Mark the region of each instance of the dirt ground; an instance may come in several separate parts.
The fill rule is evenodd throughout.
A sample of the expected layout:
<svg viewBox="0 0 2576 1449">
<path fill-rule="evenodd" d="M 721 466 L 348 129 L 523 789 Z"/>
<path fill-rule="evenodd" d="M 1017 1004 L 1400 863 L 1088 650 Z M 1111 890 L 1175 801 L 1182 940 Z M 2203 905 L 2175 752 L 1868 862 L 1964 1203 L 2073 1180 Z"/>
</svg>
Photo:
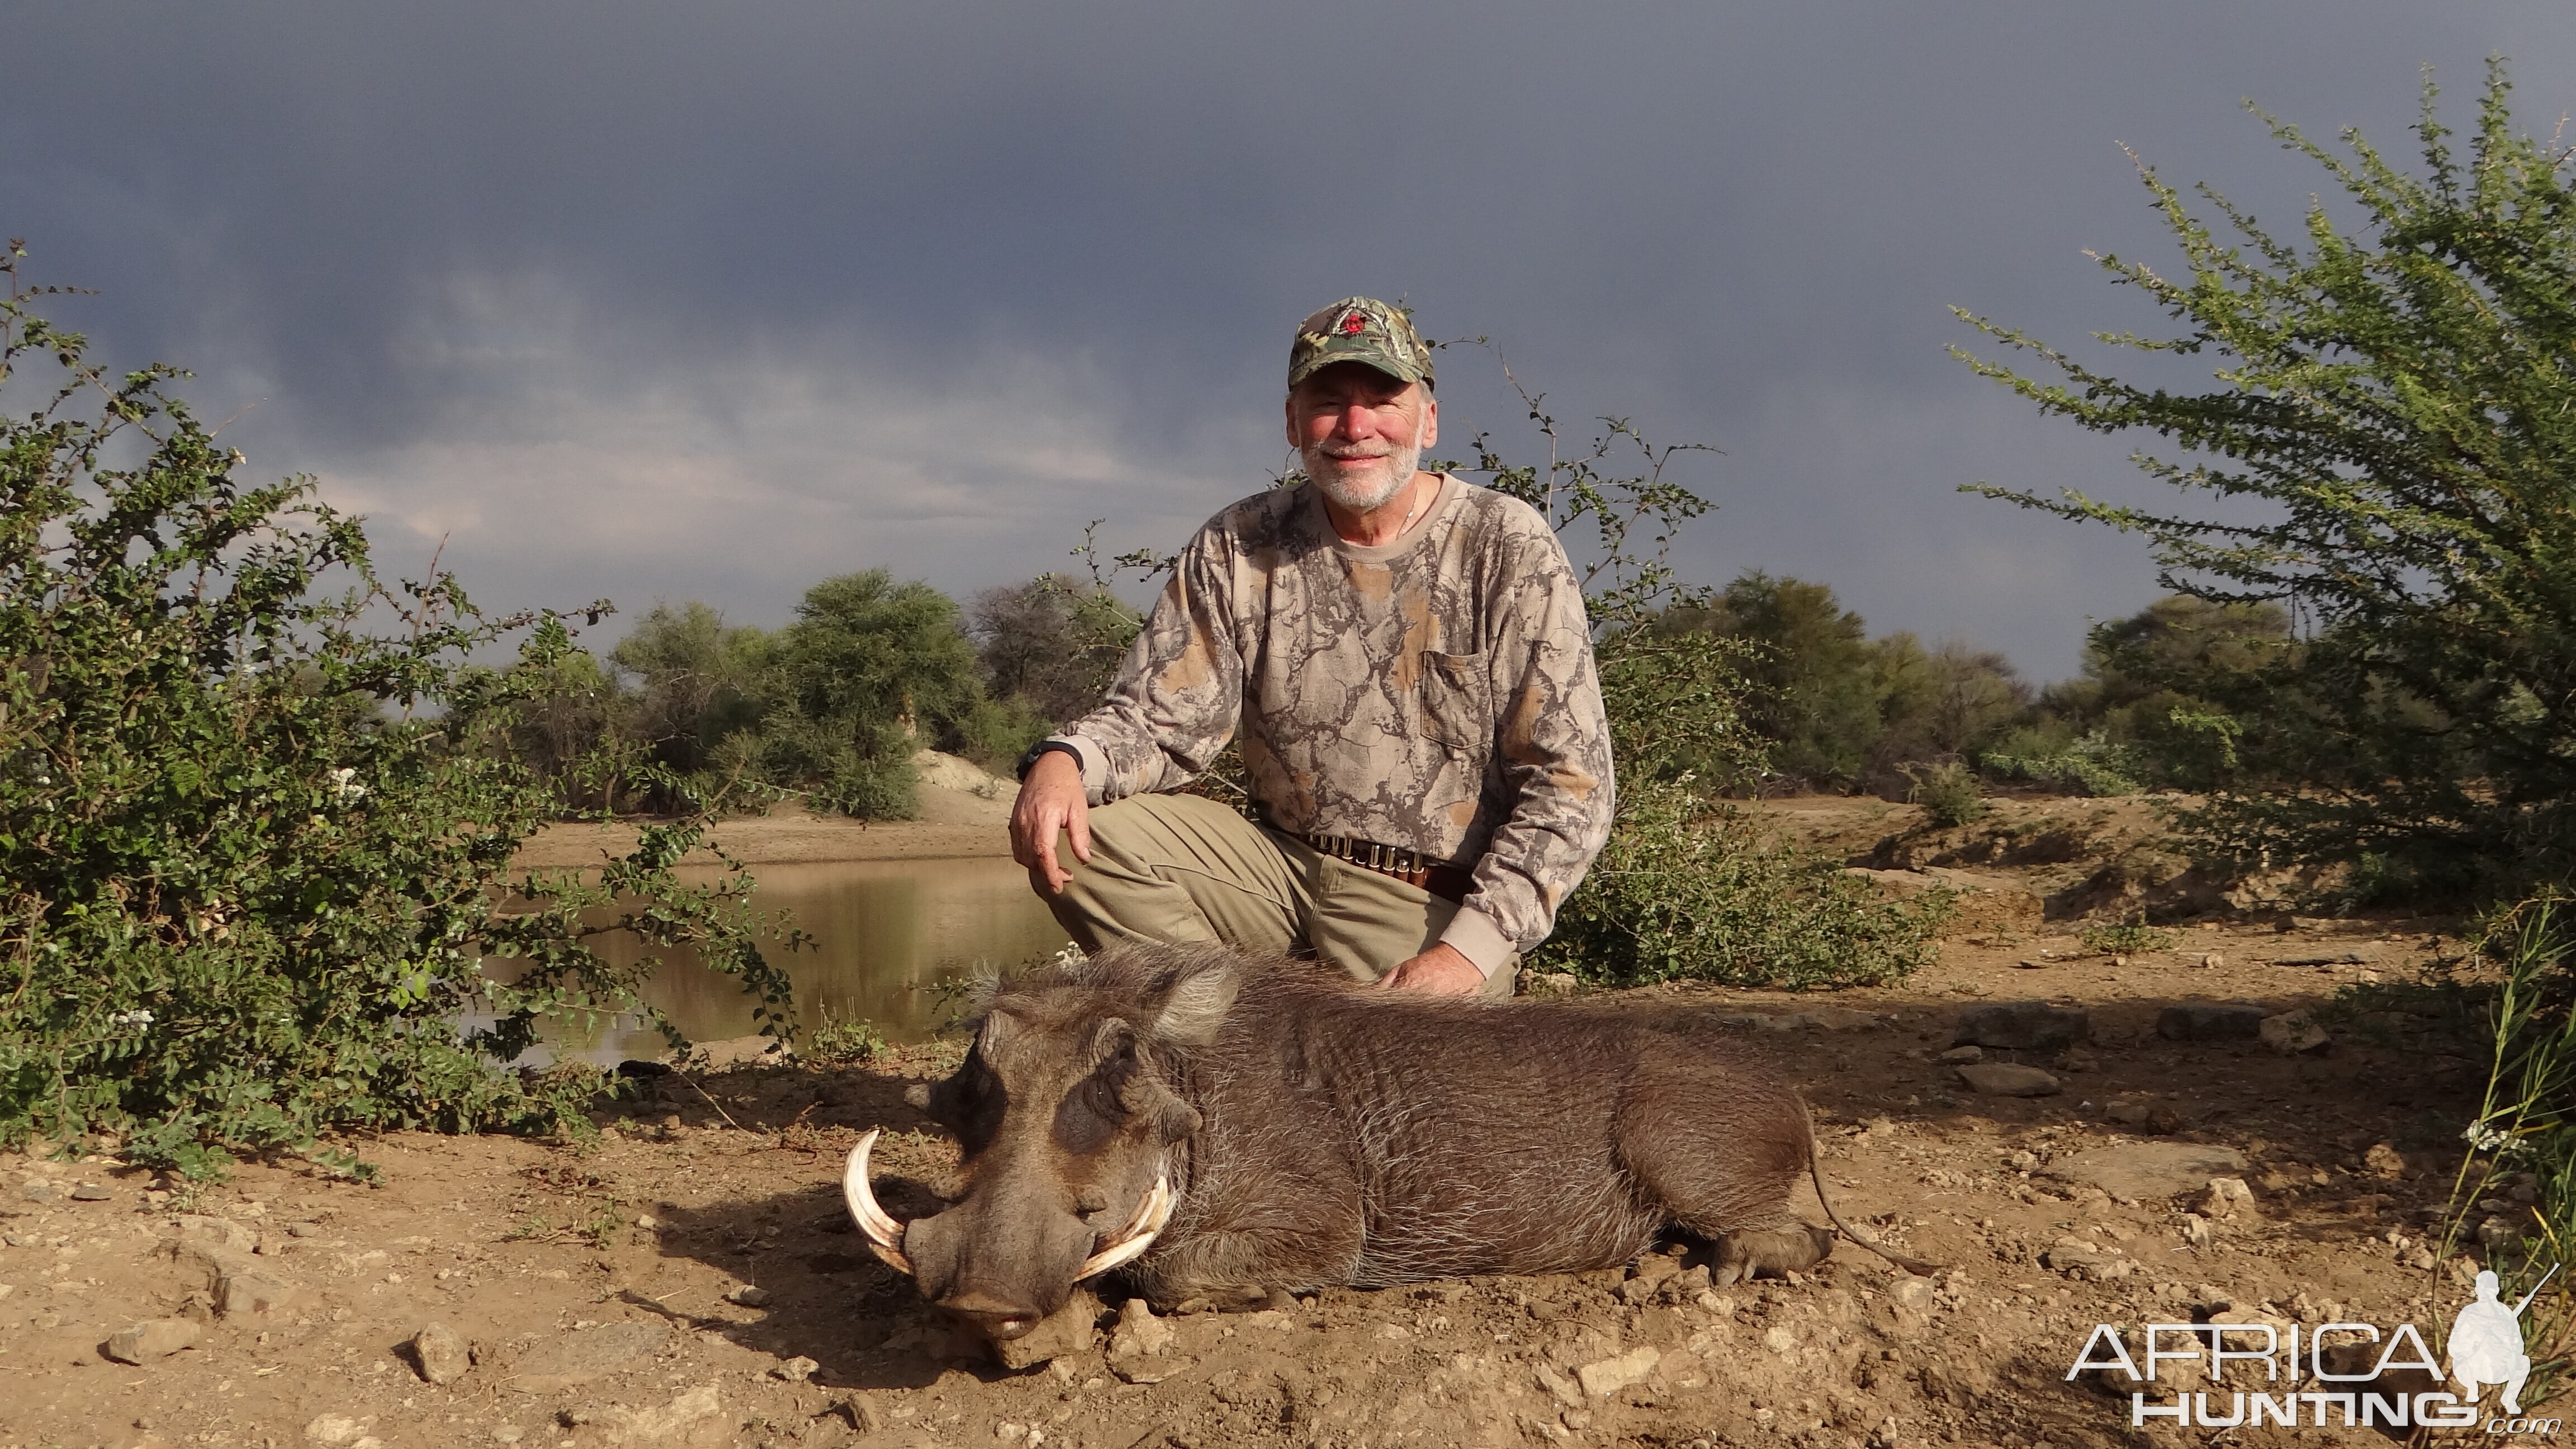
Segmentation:
<svg viewBox="0 0 2576 1449">
<path fill-rule="evenodd" d="M 1442 1282 L 1370 1293 L 1330 1288 L 1287 1309 L 1126 1322 L 1047 1364 L 1013 1373 L 978 1358 L 849 1232 L 836 1181 L 858 1133 L 881 1125 L 880 1190 L 900 1213 L 954 1159 L 900 1093 L 952 1064 L 953 1045 L 907 1049 L 858 1069 L 750 1068 L 705 1077 L 659 1076 L 587 1146 L 404 1135 L 347 1143 L 381 1169 L 367 1185 L 294 1161 L 244 1166 L 227 1185 L 186 1191 L 108 1159 L 0 1161 L 0 1445 L 1055 1445 L 1102 1449 L 1236 1445 L 2066 1446 L 2387 1442 L 2370 1429 L 2131 1427 L 2130 1385 L 2067 1381 L 2095 1326 L 2199 1321 L 2436 1326 L 2467 1300 L 2468 1259 L 2435 1260 L 2439 1216 L 2482 1076 L 2475 1042 L 2397 1012 L 2315 1023 L 2292 1016 L 2349 983 L 2400 976 L 2457 943 L 2441 920 L 2312 921 L 2234 905 L 2176 923 L 2172 946 L 2113 957 L 2084 950 L 2080 926 L 2193 903 L 2143 805 L 2013 800 L 1973 828 L 1933 833 L 1908 806 L 1809 799 L 1764 808 L 1902 891 L 1940 882 L 1968 891 L 1940 960 L 1898 987 L 1827 994 L 1665 988 L 1634 995 L 1720 1011 L 1815 1104 L 1825 1177 L 1844 1217 L 1941 1271 L 1911 1278 L 1848 1242 L 1810 1276 L 1712 1289 L 1696 1248 L 1582 1276 Z M 2248 1198 L 2210 1197 L 2211 1178 L 2242 1179 Z M 1961 1034 L 2036 1044 L 1961 1049 Z M 2076 1014 L 1989 1009 L 2026 1000 Z M 111 1336 L 158 1322 L 140 1345 Z"/>
</svg>

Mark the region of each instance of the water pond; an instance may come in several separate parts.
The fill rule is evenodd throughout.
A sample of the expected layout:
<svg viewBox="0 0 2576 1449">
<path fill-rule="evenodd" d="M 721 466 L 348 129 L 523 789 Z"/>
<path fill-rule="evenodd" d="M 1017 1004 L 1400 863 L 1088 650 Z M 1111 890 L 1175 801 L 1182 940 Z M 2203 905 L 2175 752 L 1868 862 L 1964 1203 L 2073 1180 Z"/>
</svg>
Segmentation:
<svg viewBox="0 0 2576 1449">
<path fill-rule="evenodd" d="M 917 1041 L 937 1032 L 955 1006 L 938 988 L 983 968 L 1017 965 L 1065 945 L 1066 934 L 1031 891 L 1025 870 L 1006 858 L 969 858 L 755 865 L 756 906 L 765 911 L 787 910 L 815 941 L 811 950 L 770 953 L 786 964 L 794 980 L 799 1011 L 810 1024 L 824 1008 L 840 1019 L 866 1018 L 891 1041 Z M 752 1034 L 751 1005 L 732 979 L 708 970 L 692 959 L 671 959 L 644 993 L 695 1041 L 718 1041 Z M 664 1049 L 659 1035 L 621 1017 L 571 1046 L 575 1055 L 605 1064 L 630 1056 L 653 1057 Z M 637 953 L 634 943 L 611 941 L 606 951 Z"/>
</svg>

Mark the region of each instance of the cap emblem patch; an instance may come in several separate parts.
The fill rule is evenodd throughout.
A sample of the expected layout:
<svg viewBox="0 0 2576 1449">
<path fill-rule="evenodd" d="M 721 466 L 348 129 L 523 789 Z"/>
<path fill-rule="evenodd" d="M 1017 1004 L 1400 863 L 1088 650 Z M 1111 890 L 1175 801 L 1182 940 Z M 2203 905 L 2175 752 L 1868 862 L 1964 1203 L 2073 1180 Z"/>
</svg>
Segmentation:
<svg viewBox="0 0 2576 1449">
<path fill-rule="evenodd" d="M 1364 333 L 1367 328 L 1367 318 L 1361 311 L 1354 309 L 1345 314 L 1338 324 L 1338 331 L 1344 336 L 1352 336 Z"/>
</svg>

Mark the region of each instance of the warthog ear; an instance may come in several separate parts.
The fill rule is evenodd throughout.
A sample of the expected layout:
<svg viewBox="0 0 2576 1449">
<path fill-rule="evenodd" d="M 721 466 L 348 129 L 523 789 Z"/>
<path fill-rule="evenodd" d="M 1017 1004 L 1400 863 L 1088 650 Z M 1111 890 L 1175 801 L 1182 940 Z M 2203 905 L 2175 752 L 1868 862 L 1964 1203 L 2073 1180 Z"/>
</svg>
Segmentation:
<svg viewBox="0 0 2576 1449">
<path fill-rule="evenodd" d="M 1213 1040 L 1239 989 L 1240 977 L 1234 960 L 1226 954 L 1213 953 L 1178 969 L 1168 983 L 1148 1000 L 1154 1012 L 1152 1034 L 1160 1040 L 1181 1045 L 1203 1045 Z"/>
</svg>

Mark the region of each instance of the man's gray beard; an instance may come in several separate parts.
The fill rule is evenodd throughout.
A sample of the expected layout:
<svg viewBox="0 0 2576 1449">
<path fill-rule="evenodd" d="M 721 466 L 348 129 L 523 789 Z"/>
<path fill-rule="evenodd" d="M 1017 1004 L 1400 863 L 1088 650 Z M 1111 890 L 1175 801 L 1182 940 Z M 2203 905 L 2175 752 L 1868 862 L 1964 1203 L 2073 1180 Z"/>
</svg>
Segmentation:
<svg viewBox="0 0 2576 1449">
<path fill-rule="evenodd" d="M 1385 505 L 1398 495 L 1413 479 L 1418 469 L 1420 450 L 1418 446 L 1398 448 L 1379 461 L 1388 469 L 1387 475 L 1376 489 L 1367 494 L 1352 494 L 1326 469 L 1333 456 L 1319 444 L 1300 450 L 1308 477 L 1314 480 L 1321 491 L 1335 503 L 1354 512 L 1364 513 Z"/>
</svg>

